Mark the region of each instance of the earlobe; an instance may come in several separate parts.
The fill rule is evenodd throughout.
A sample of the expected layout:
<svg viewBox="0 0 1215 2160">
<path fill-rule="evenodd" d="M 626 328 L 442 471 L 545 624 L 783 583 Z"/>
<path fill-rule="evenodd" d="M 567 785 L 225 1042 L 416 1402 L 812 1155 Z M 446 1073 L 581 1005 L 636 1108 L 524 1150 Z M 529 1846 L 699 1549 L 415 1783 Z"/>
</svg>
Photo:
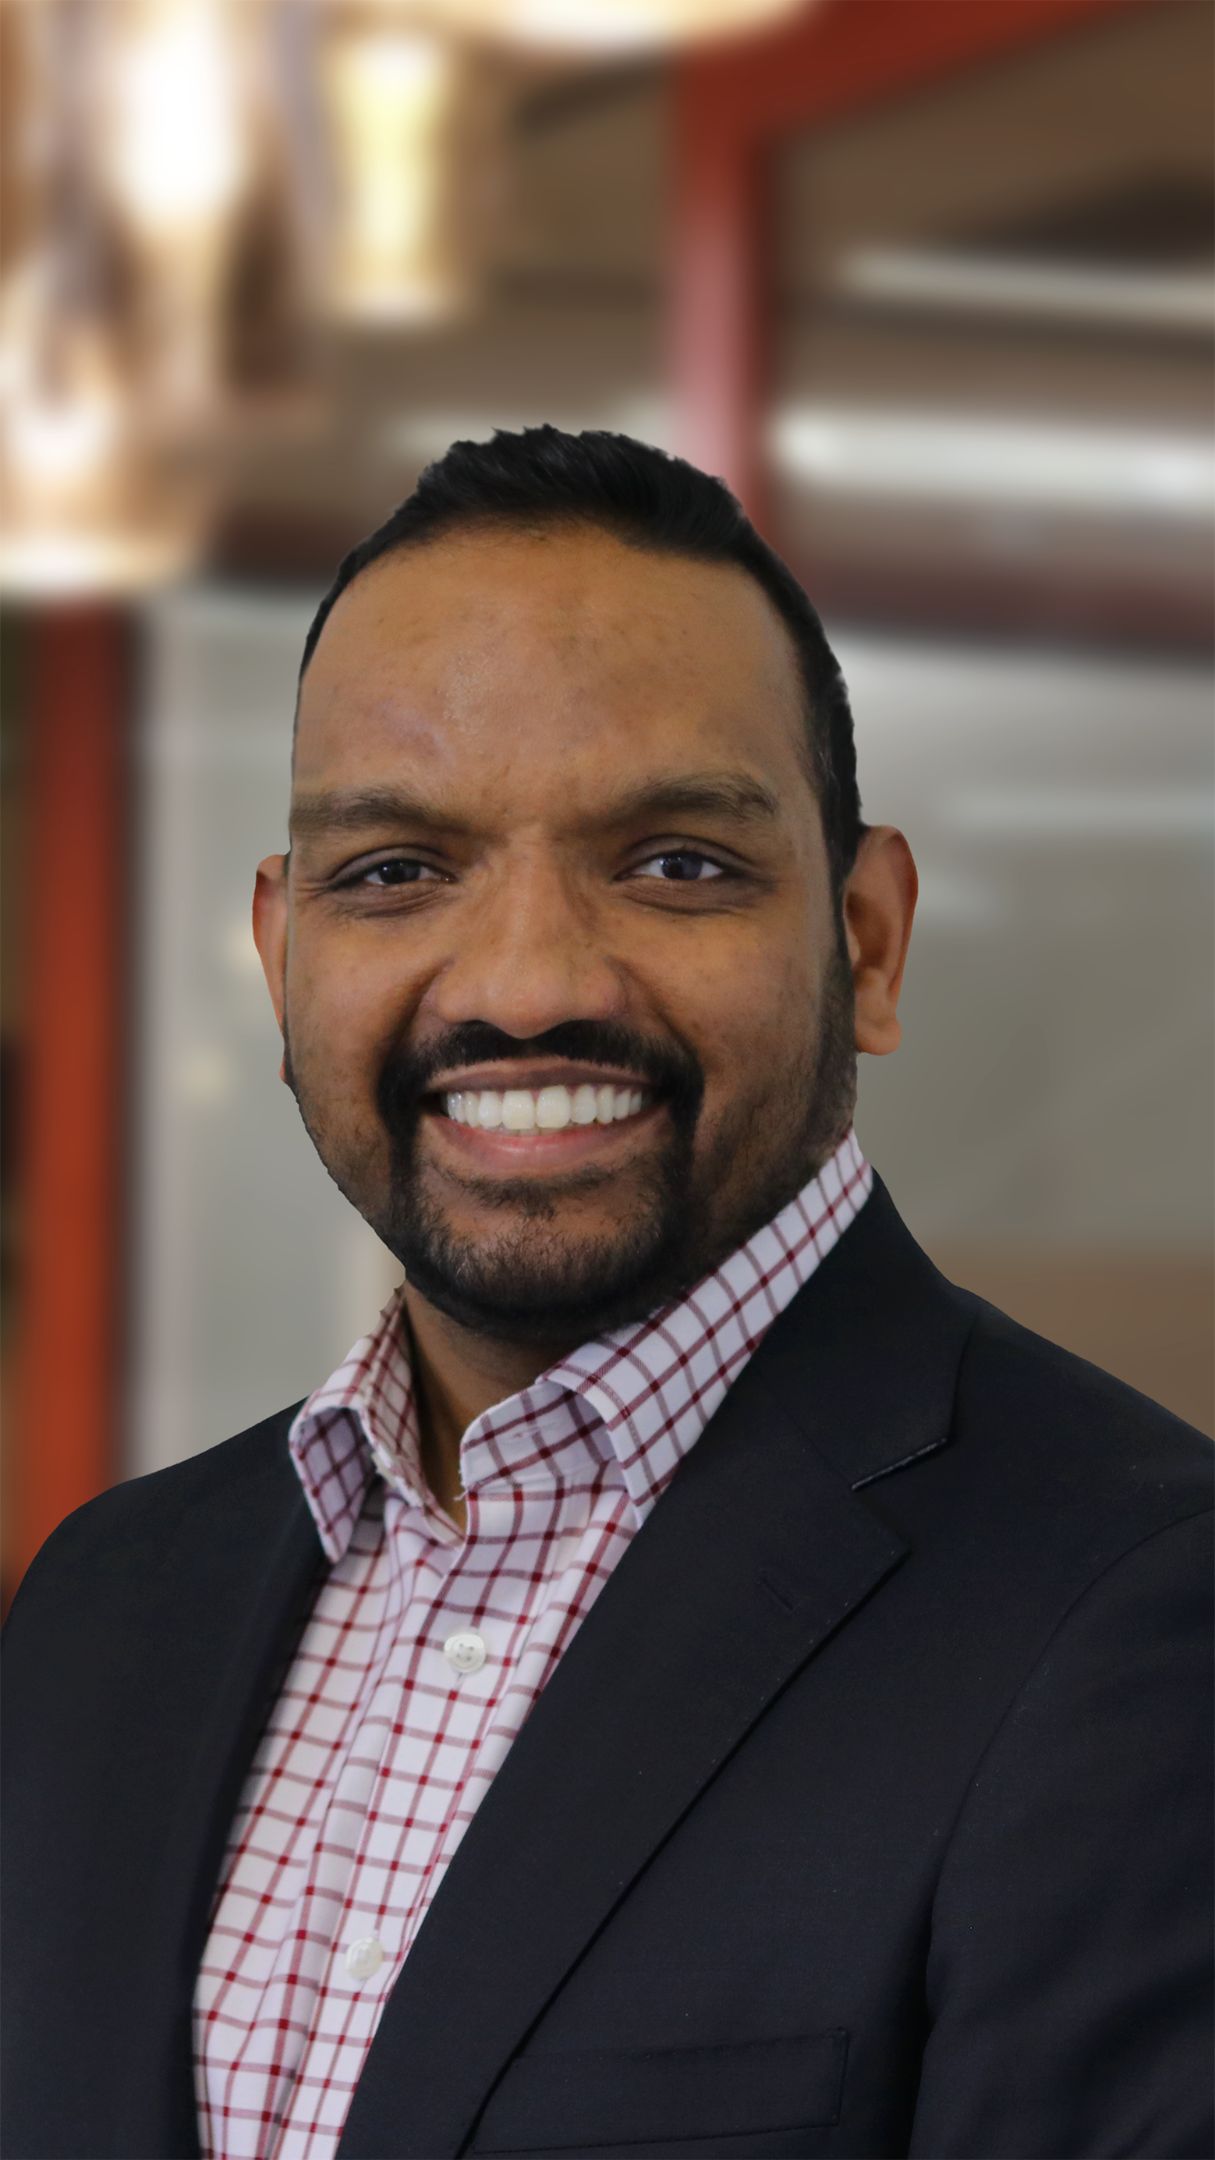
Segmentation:
<svg viewBox="0 0 1215 2160">
<path fill-rule="evenodd" d="M 858 1051 L 873 1055 L 886 1055 L 898 1048 L 902 1037 L 902 1028 L 893 1005 L 880 988 L 864 1001 L 857 999 L 855 1040 Z"/>
</svg>

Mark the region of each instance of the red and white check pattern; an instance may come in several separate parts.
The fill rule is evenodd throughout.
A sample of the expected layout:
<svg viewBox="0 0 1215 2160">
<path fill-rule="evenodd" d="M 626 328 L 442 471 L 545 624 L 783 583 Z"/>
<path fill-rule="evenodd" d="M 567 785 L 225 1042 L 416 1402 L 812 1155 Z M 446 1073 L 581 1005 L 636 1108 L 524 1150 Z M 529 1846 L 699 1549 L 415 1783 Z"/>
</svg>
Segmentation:
<svg viewBox="0 0 1215 2160">
<path fill-rule="evenodd" d="M 871 1189 L 873 1173 L 851 1131 L 817 1177 L 681 1301 L 582 1347 L 470 1424 L 460 1444 L 467 1533 L 439 1510 L 421 1476 L 415 1402 L 398 1291 L 376 1325 L 294 1419 L 291 1450 L 331 1567 L 251 1768 L 230 1837 L 195 1998 L 195 2077 L 204 2160 L 331 2160 L 384 2004 L 462 1835 L 532 1706 L 625 1549 L 774 1320 L 852 1222 Z M 460 1629 L 476 1629 L 489 1651 L 478 1671 L 454 1671 L 443 1644 Z M 347 1951 L 371 1940 L 384 1954 L 365 1978 L 347 1969 Z"/>
</svg>

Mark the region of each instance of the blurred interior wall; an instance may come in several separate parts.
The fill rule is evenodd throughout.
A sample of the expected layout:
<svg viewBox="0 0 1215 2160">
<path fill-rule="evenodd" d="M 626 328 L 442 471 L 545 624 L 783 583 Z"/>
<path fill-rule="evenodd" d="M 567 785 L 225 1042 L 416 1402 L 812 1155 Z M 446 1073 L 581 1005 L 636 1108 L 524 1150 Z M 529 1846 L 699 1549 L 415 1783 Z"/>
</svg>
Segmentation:
<svg viewBox="0 0 1215 2160">
<path fill-rule="evenodd" d="M 1209 1428 L 1212 1420 L 1209 1343 L 1213 1068 L 1209 1000 L 1191 995 L 1211 959 L 1210 679 L 1200 665 L 879 638 L 854 629 L 837 640 L 854 703 L 865 816 L 907 832 L 921 872 L 921 893 L 901 1007 L 905 1041 L 892 1059 L 861 1058 L 857 1133 L 912 1228 L 942 1268 Z M 277 1074 L 279 1041 L 247 925 L 252 864 L 284 841 L 292 692 L 311 601 L 208 586 L 169 597 L 147 612 L 147 716 L 141 744 L 140 1087 L 135 1185 L 139 1194 L 130 1471 L 160 1467 L 308 1392 L 369 1325 L 399 1271 L 323 1174 Z"/>
<path fill-rule="evenodd" d="M 124 1311 L 113 1386 L 77 1489 L 175 1458 L 306 1392 L 374 1314 L 388 1263 L 328 1185 L 276 1080 L 277 1041 L 244 927 L 253 864 L 283 833 L 291 695 L 304 623 L 341 550 L 377 521 L 454 437 L 532 421 L 619 428 L 694 454 L 765 502 L 764 526 L 821 603 L 853 685 L 866 816 L 904 824 L 924 876 L 898 1057 L 863 1066 L 859 1131 L 913 1228 L 947 1270 L 1194 1419 L 1210 1424 L 1211 344 L 1212 12 L 1187 0 L 831 0 L 759 54 L 613 64 L 495 60 L 499 187 L 471 314 L 397 328 L 333 327 L 293 354 L 293 400 L 250 405 L 222 449 L 223 512 L 201 569 L 155 597 L 111 601 L 135 663 L 117 706 L 129 787 L 108 823 L 100 794 L 87 838 L 132 896 L 125 911 L 68 881 L 57 907 L 30 779 L 47 709 L 25 664 L 11 666 L 5 741 L 20 826 L 6 853 L 15 979 L 45 950 L 52 986 L 71 981 L 99 926 L 123 925 L 123 960 L 94 983 L 124 1024 L 122 1112 L 104 1133 L 81 1039 L 67 1054 L 77 1128 L 123 1185 L 89 1311 Z M 11 1280 L 5 1366 L 22 1363 L 30 1301 L 31 1161 L 20 1148 L 5 1221 Z M 44 1359 L 16 1445 L 23 1461 L 72 1461 L 81 1435 Z M 6 1001 L 4 1050 L 28 1133 L 47 1066 L 23 994 Z M 52 1340 L 72 1249 L 70 1218 L 46 1219 L 43 1340 Z M 260 215 L 245 232 L 236 295 L 255 290 L 275 222 Z M 42 611 L 19 603 L 11 652 L 35 644 Z"/>
</svg>

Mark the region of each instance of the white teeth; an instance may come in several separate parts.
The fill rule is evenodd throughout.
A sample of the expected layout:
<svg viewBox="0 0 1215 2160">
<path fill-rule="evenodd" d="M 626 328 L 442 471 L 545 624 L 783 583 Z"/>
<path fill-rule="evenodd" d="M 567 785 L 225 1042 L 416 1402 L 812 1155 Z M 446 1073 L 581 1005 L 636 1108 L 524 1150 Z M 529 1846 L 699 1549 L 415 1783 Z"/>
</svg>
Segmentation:
<svg viewBox="0 0 1215 2160">
<path fill-rule="evenodd" d="M 571 1121 L 571 1092 L 562 1084 L 541 1089 L 536 1096 L 536 1126 L 545 1130 L 560 1130 Z"/>
<path fill-rule="evenodd" d="M 505 1130 L 518 1132 L 533 1131 L 536 1125 L 536 1102 L 532 1094 L 524 1090 L 505 1090 L 502 1097 L 502 1124 Z"/>
<path fill-rule="evenodd" d="M 595 1122 L 597 1113 L 597 1090 L 592 1084 L 580 1084 L 574 1092 L 571 1108 L 571 1115 L 574 1123 L 581 1126 Z"/>
<path fill-rule="evenodd" d="M 491 1130 L 499 1128 L 513 1132 L 560 1131 L 572 1125 L 608 1124 L 636 1114 L 650 1101 L 649 1090 L 582 1083 L 572 1090 L 560 1084 L 536 1090 L 517 1089 L 452 1091 L 442 1097 L 447 1116 L 468 1126 Z"/>
</svg>

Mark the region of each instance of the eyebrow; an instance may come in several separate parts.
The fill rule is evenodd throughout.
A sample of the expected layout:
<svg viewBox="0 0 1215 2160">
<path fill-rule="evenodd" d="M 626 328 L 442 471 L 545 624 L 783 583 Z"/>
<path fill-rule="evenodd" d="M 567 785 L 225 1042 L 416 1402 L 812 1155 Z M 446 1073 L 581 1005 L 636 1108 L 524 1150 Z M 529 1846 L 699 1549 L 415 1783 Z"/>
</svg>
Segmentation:
<svg viewBox="0 0 1215 2160">
<path fill-rule="evenodd" d="M 620 792 L 578 824 L 583 832 L 609 831 L 644 817 L 708 816 L 741 825 L 771 825 L 780 819 L 780 804 L 774 792 L 755 776 L 744 772 L 718 771 L 647 778 Z M 357 789 L 324 791 L 295 797 L 288 822 L 292 839 L 350 835 L 373 827 L 406 826 L 454 836 L 474 836 L 475 829 L 443 807 L 401 787 L 380 785 Z"/>
</svg>

